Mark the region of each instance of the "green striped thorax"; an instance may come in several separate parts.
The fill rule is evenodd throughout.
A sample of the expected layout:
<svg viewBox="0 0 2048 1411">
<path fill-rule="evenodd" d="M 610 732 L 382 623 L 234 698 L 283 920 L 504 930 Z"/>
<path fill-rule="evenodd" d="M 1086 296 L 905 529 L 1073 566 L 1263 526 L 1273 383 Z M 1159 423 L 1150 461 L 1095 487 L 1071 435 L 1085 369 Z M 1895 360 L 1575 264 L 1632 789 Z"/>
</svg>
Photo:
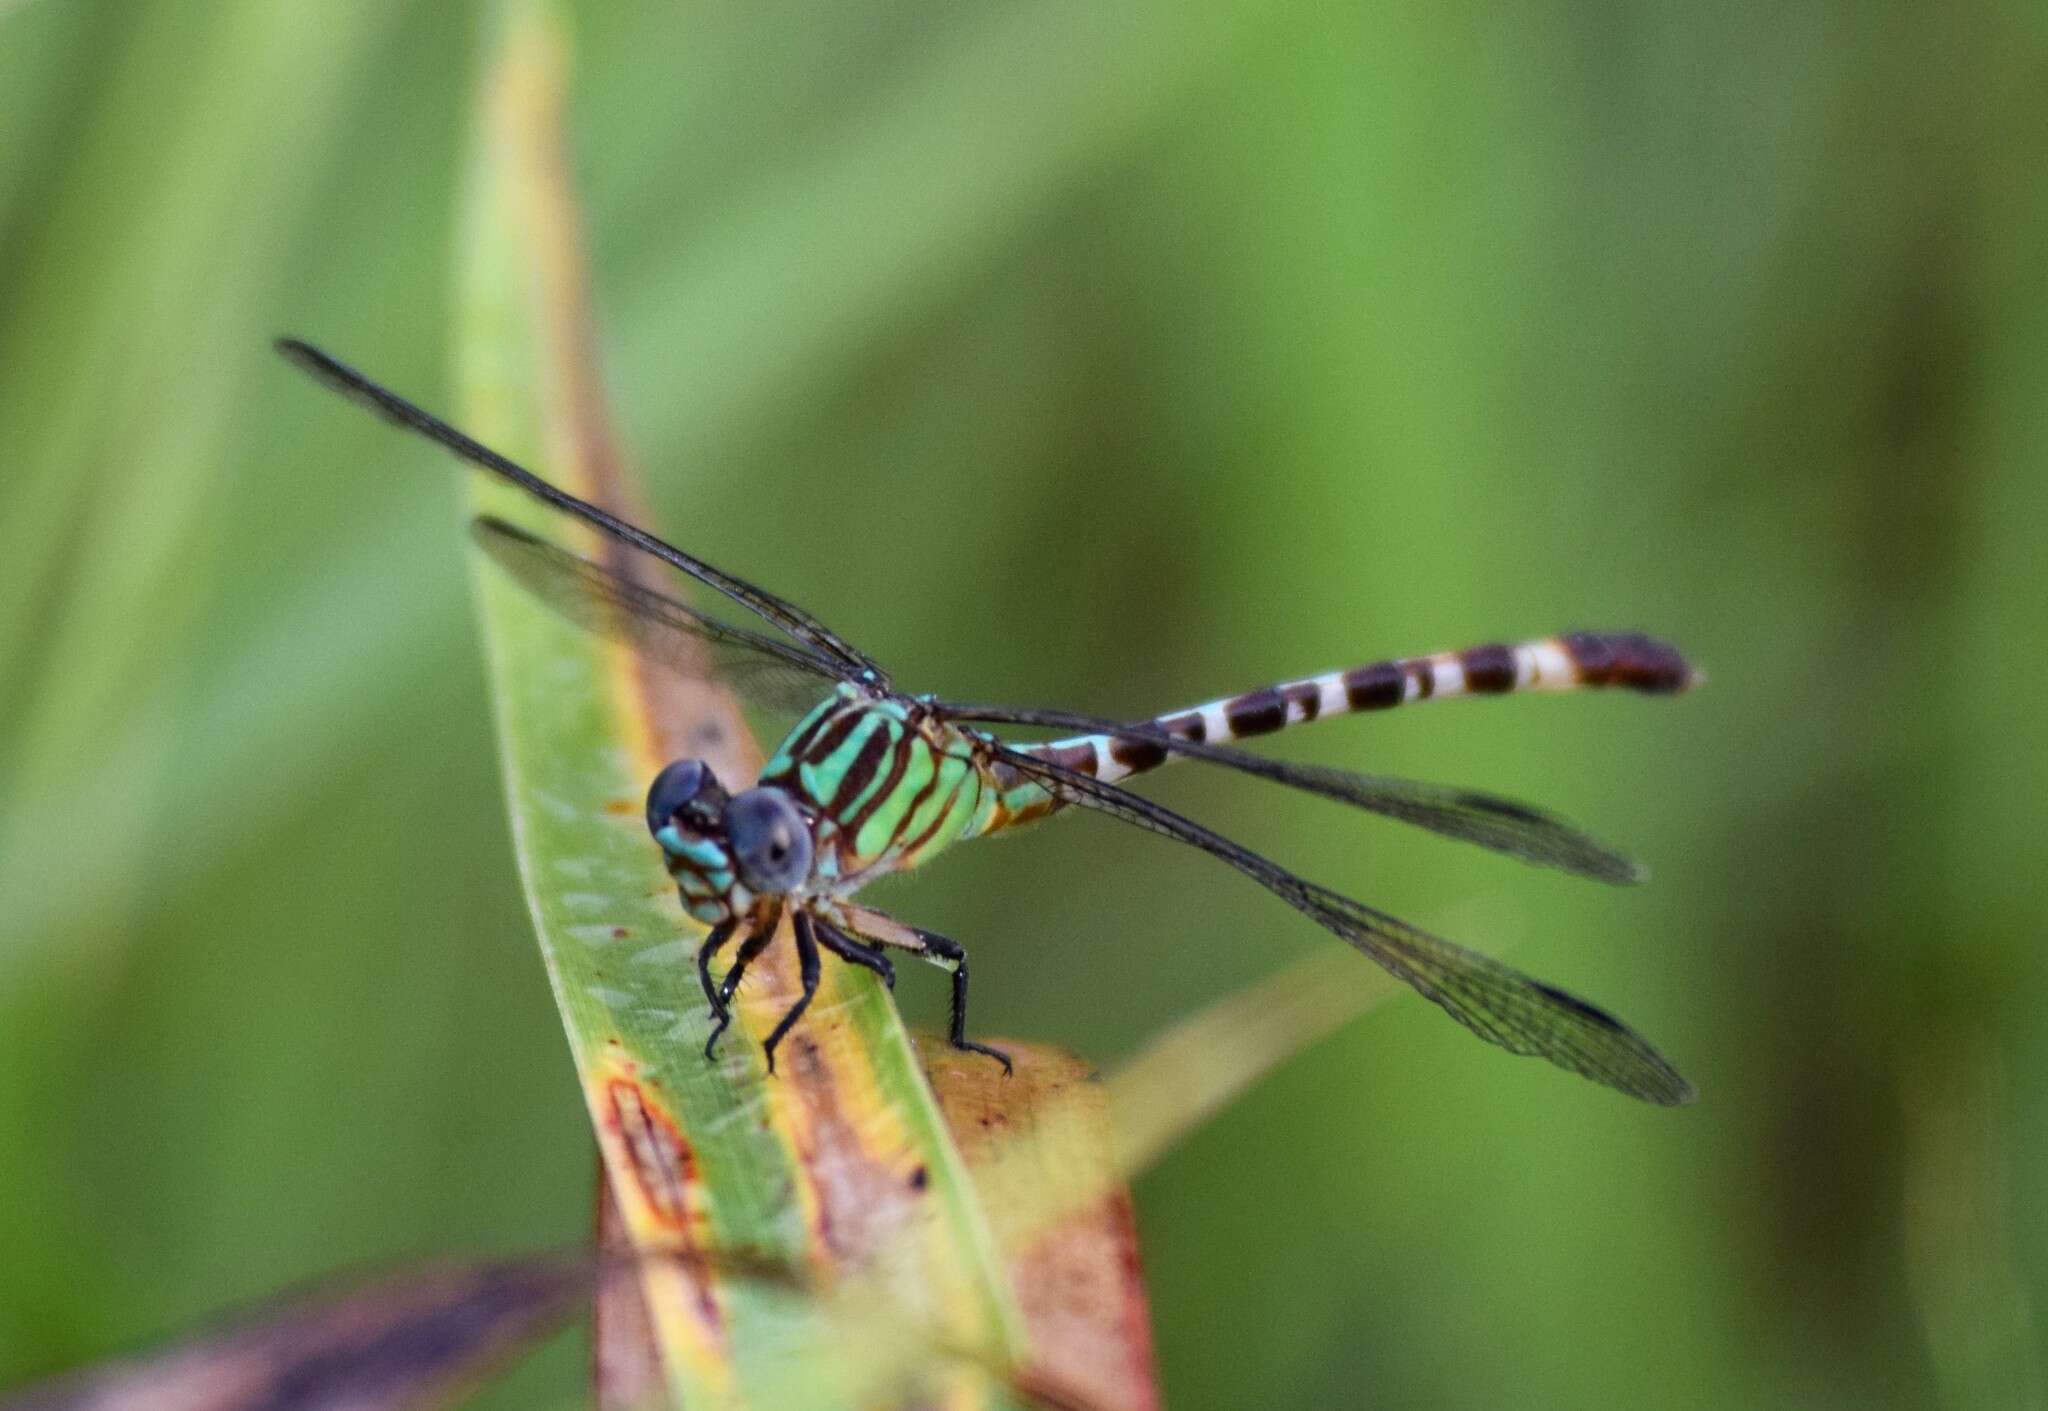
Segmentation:
<svg viewBox="0 0 2048 1411">
<path fill-rule="evenodd" d="M 760 897 L 842 898 L 873 877 L 918 865 L 952 843 L 1013 822 L 1019 810 L 1042 795 L 1033 784 L 1004 791 L 987 762 L 983 736 L 936 720 L 913 698 L 873 696 L 854 684 L 843 684 L 795 725 L 765 765 L 755 788 L 731 796 L 702 761 L 680 760 L 666 767 L 649 788 L 646 817 L 690 915 L 709 926 L 748 912 Z"/>
</svg>

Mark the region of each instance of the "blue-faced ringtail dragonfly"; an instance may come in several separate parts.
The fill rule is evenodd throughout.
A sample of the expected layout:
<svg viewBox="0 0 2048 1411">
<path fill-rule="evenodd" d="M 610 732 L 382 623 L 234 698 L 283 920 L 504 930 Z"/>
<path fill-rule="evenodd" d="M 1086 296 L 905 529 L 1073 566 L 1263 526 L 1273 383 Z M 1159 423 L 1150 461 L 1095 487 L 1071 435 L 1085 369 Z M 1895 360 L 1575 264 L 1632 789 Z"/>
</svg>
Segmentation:
<svg viewBox="0 0 2048 1411">
<path fill-rule="evenodd" d="M 1697 680 L 1678 650 L 1638 633 L 1574 632 L 1532 641 L 1390 660 L 1286 682 L 1133 723 L 1065 711 L 968 704 L 900 691 L 882 665 L 804 610 L 568 493 L 315 347 L 287 338 L 276 345 L 289 361 L 338 393 L 747 609 L 774 632 L 722 620 L 492 516 L 473 522 L 476 542 L 525 588 L 576 625 L 611 636 L 683 673 L 712 676 L 759 703 L 804 712 L 750 787 L 734 792 L 700 760 L 679 759 L 658 772 L 646 795 L 646 821 L 688 914 L 708 928 L 695 963 L 713 1027 L 704 1052 L 713 1054 L 746 970 L 790 919 L 803 991 L 765 1040 L 768 1063 L 817 990 L 823 951 L 872 971 L 893 988 L 892 948 L 951 972 L 950 1042 L 1010 1066 L 1006 1054 L 967 1038 L 968 957 L 959 943 L 853 901 L 865 883 L 921 865 L 957 842 L 1019 826 L 1069 808 L 1089 809 L 1194 846 L 1236 869 L 1354 947 L 1482 1038 L 1656 1104 L 1685 1103 L 1693 1090 L 1665 1058 L 1618 1018 L 1575 996 L 1311 881 L 1122 785 L 1178 757 L 1224 766 L 1522 859 L 1613 884 L 1639 880 L 1637 866 L 1554 815 L 1487 793 L 1277 761 L 1232 746 L 1304 722 L 1435 698 L 1604 687 L 1671 695 Z M 1046 743 L 1014 743 L 986 725 L 1081 732 Z M 730 966 L 714 980 L 713 961 L 736 942 Z"/>
</svg>

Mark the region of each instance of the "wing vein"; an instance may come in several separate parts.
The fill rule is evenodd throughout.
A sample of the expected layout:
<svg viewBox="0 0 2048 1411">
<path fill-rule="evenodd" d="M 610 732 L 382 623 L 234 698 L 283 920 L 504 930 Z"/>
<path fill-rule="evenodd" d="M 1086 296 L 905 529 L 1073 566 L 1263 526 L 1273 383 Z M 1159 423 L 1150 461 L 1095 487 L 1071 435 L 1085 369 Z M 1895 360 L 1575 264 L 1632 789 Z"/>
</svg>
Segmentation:
<svg viewBox="0 0 2048 1411">
<path fill-rule="evenodd" d="M 475 467 L 486 470 L 550 506 L 581 519 L 615 539 L 666 564 L 731 599 L 841 666 L 845 674 L 884 687 L 888 678 L 877 663 L 797 606 L 722 570 L 552 484 L 346 364 L 300 340 L 282 337 L 274 344 L 281 355 L 316 380 L 387 421 L 436 444 Z"/>
<path fill-rule="evenodd" d="M 1616 1017 L 1557 988 L 1300 877 L 1268 859 L 1148 799 L 1021 750 L 998 743 L 994 753 L 1004 763 L 1067 800 L 1202 849 L 1243 873 L 1404 981 L 1480 1037 L 1514 1053 L 1535 1056 L 1637 1098 L 1668 1106 L 1691 1101 L 1694 1090 L 1652 1046 Z"/>
<path fill-rule="evenodd" d="M 786 710 L 806 710 L 841 676 L 838 664 L 799 645 L 714 618 L 502 520 L 485 515 L 472 523 L 472 534 L 484 551 L 539 601 L 579 628 L 623 642 L 646 658 L 686 678 L 717 678 L 759 703 Z"/>
</svg>

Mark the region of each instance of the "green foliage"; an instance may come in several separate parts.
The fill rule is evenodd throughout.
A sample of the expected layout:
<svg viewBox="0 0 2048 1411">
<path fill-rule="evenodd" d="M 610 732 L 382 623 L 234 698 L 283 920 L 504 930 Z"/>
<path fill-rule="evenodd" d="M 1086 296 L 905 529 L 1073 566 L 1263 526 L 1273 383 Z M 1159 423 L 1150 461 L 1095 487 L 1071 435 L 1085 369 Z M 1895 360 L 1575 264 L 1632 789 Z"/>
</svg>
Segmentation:
<svg viewBox="0 0 2048 1411">
<path fill-rule="evenodd" d="M 583 6 L 576 139 L 612 403 L 664 526 L 857 635 L 913 685 L 1113 711 L 1145 711 L 1344 661 L 1577 625 L 1645 626 L 1685 644 L 1711 681 L 1685 700 L 1525 699 L 1319 727 L 1275 749 L 1530 796 L 1623 845 L 1655 875 L 1625 895 L 1574 884 L 1189 770 L 1160 791 L 1323 879 L 1611 1004 L 1665 1047 L 1702 1092 L 1686 1113 L 1651 1112 L 1484 1049 L 1405 996 L 1382 1005 L 1164 1161 L 1137 1189 L 1167 1394 L 1174 1406 L 1389 1404 L 2005 1405 L 2029 1375 L 2048 1244 L 2037 918 L 2048 910 L 2032 848 L 2048 753 L 2036 728 L 2048 322 L 2034 293 L 2048 210 L 2037 172 L 2048 46 L 2038 5 L 1733 7 L 1152 5 L 926 6 L 881 2 L 829 7 Z M 265 345 L 302 331 L 446 407 L 461 130 L 478 35 L 461 6 L 39 2 L 0 10 L 0 1240 L 0 1384 L 88 1357 L 316 1272 L 436 1251 L 571 1244 L 586 1230 L 585 1120 L 518 895 L 453 531 L 457 489 L 400 461 L 382 427 L 325 416 Z M 951 858 L 887 903 L 974 946 L 978 1023 L 1113 1062 L 1169 1022 L 1326 941 L 1201 858 L 1080 818 Z M 582 1370 L 570 1351 L 494 1395 L 494 1405 L 565 1404 Z M 917 1022 L 942 1014 L 941 984 L 907 971 L 898 998 Z M 1948 1290 L 2010 1289 L 2000 1317 L 1955 1315 Z"/>
</svg>

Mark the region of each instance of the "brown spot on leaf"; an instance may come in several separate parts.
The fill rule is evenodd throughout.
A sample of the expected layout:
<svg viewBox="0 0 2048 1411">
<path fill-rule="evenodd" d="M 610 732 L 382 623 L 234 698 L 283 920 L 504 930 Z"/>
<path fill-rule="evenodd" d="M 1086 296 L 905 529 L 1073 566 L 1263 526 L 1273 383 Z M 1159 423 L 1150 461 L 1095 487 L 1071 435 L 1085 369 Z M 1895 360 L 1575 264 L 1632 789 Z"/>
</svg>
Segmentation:
<svg viewBox="0 0 2048 1411">
<path fill-rule="evenodd" d="M 686 1228 L 688 1192 L 695 1177 L 692 1154 L 671 1117 L 635 1081 L 615 1078 L 607 1087 L 611 1124 L 620 1138 L 642 1197 L 663 1225 L 679 1230 Z"/>
<path fill-rule="evenodd" d="M 893 1239 L 915 1207 L 914 1186 L 905 1180 L 900 1146 L 877 1150 L 875 1130 L 841 1084 L 840 1074 L 816 1034 L 799 1030 L 788 1040 L 786 1062 L 792 1138 L 797 1157 L 805 1169 L 814 1201 L 812 1216 L 815 1242 L 840 1263 L 867 1259 Z"/>
<path fill-rule="evenodd" d="M 617 1077 L 606 1085 L 607 1123 L 617 1135 L 635 1185 L 656 1222 L 675 1236 L 678 1249 L 686 1255 L 695 1251 L 689 1206 L 696 1179 L 694 1157 L 672 1116 L 646 1086 L 628 1077 Z M 693 1278 L 699 1316 L 707 1327 L 717 1329 L 722 1321 L 708 1283 Z"/>
</svg>

